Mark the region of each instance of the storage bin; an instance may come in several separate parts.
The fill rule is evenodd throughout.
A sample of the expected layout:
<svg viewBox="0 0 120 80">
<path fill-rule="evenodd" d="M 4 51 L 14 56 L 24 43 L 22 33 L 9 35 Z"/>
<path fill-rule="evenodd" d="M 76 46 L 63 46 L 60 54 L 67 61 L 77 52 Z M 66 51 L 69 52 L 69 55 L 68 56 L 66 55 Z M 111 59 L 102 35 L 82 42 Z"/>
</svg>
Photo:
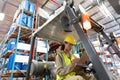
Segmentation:
<svg viewBox="0 0 120 80">
<path fill-rule="evenodd" d="M 16 45 L 16 41 L 18 41 L 14 38 L 11 38 L 7 45 L 5 47 L 2 52 L 2 54 L 4 54 L 9 50 L 13 50 L 14 49 Z"/>
<path fill-rule="evenodd" d="M 22 13 L 18 16 L 16 23 L 22 25 L 23 26 L 27 26 L 27 24 L 28 16 L 26 14 Z"/>
<path fill-rule="evenodd" d="M 35 14 L 36 10 L 36 8 L 35 4 L 31 3 L 30 4 L 29 12 L 32 12 L 30 13 Z"/>
<path fill-rule="evenodd" d="M 12 65 L 13 59 L 13 55 L 12 53 L 9 57 L 7 68 L 7 70 L 12 70 L 12 67 L 13 63 Z"/>
<path fill-rule="evenodd" d="M 8 43 L 7 48 L 7 50 L 13 50 L 16 46 L 17 39 L 13 38 L 12 37 Z"/>
<path fill-rule="evenodd" d="M 7 70 L 12 70 L 13 62 L 13 61 L 15 57 L 14 53 L 13 55 L 12 53 L 9 57 L 7 68 Z M 22 68 L 22 63 L 15 62 L 14 70 L 21 70 Z"/>
<path fill-rule="evenodd" d="M 13 38 L 11 38 L 7 45 L 5 47 L 2 52 L 2 54 L 5 54 L 8 50 L 12 50 L 15 49 L 17 41 L 17 39 Z M 17 51 L 22 52 L 24 52 L 24 50 L 18 49 L 17 50 Z M 19 42 L 24 43 L 26 42 L 21 40 L 21 41 Z"/>
<path fill-rule="evenodd" d="M 22 63 L 22 67 L 21 70 L 27 70 L 28 64 L 26 64 Z"/>
<path fill-rule="evenodd" d="M 14 70 L 22 70 L 22 63 L 19 63 L 15 62 L 15 65 Z"/>
<path fill-rule="evenodd" d="M 33 23 L 33 18 L 32 17 L 28 17 L 28 23 L 27 24 L 28 28 L 32 29 Z"/>
<path fill-rule="evenodd" d="M 21 9 L 29 11 L 30 5 L 29 1 L 27 0 L 23 0 L 20 6 Z"/>
</svg>

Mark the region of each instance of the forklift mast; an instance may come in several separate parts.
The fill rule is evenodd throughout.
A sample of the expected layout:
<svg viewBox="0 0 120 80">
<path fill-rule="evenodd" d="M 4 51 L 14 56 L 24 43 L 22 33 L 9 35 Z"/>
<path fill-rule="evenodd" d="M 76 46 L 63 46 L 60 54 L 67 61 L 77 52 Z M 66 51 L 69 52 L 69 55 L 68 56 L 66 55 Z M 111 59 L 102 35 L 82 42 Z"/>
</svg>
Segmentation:
<svg viewBox="0 0 120 80">
<path fill-rule="evenodd" d="M 89 56 L 89 58 L 93 65 L 93 69 L 94 68 L 96 72 L 95 77 L 96 75 L 97 80 L 116 80 L 114 76 L 111 74 L 109 70 L 107 70 L 107 69 L 104 65 L 102 61 L 97 54 L 97 52 L 96 52 L 94 47 L 93 46 L 90 41 L 85 34 L 80 24 L 80 16 L 76 15 L 78 14 L 78 10 L 77 12 L 78 9 L 75 10 L 75 7 L 74 9 L 72 5 L 71 7 L 71 3 L 73 5 L 73 1 L 72 0 L 68 0 L 70 1 L 67 1 L 67 4 L 65 10 L 66 14 L 70 19 L 72 21 L 69 21 L 73 23 L 72 24 L 77 32 L 80 39 L 84 46 L 88 56 Z M 90 18 L 90 20 L 92 24 L 93 28 L 94 26 L 93 30 L 95 30 L 97 32 L 102 34 L 108 42 L 110 44 L 114 47 L 112 47 L 117 53 L 119 52 L 115 47 L 116 46 L 112 45 L 111 41 L 104 32 L 103 29 L 103 27 L 98 25 L 99 24 Z M 81 14 L 81 13 L 79 10 L 80 14 Z"/>
</svg>

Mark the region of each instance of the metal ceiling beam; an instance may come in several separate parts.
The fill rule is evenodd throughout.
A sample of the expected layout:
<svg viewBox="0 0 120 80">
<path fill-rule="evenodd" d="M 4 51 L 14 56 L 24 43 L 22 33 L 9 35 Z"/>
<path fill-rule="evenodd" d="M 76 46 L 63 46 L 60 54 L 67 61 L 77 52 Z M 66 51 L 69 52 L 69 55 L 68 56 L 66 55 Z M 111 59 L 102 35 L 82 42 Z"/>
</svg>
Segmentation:
<svg viewBox="0 0 120 80">
<path fill-rule="evenodd" d="M 120 33 L 116 33 L 116 35 L 119 35 Z"/>
<path fill-rule="evenodd" d="M 109 24 L 110 23 L 114 21 L 115 20 L 110 20 L 112 21 L 109 21 L 105 23 L 102 24 L 104 25 Z"/>
<path fill-rule="evenodd" d="M 18 8 L 19 6 L 12 3 L 8 1 L 7 0 L 8 5 L 9 3 L 10 5 L 15 7 Z"/>
<path fill-rule="evenodd" d="M 5 35 L 7 32 L 8 31 L 4 32 L 6 31 L 0 31 L 0 34 Z"/>
<path fill-rule="evenodd" d="M 112 32 L 116 34 L 116 35 L 120 34 L 120 29 L 118 29 L 115 31 Z"/>
<path fill-rule="evenodd" d="M 118 24 L 114 24 L 116 25 L 103 29 L 106 30 L 110 29 L 117 26 L 118 26 Z M 116 30 L 117 30 L 117 29 L 116 28 Z"/>
<path fill-rule="evenodd" d="M 113 0 L 115 1 L 111 0 L 108 0 L 109 2 L 118 14 L 120 14 L 120 9 L 119 0 Z"/>
<path fill-rule="evenodd" d="M 119 29 L 115 31 L 112 31 L 118 33 L 120 32 L 120 29 Z"/>
<path fill-rule="evenodd" d="M 7 31 L 8 29 L 7 30 L 3 28 L 1 30 L 0 28 L 0 33 L 4 33 L 5 31 L 5 33 L 9 31 Z"/>
<path fill-rule="evenodd" d="M 105 23 L 102 24 L 104 25 L 109 24 L 110 23 L 114 21 L 115 20 L 110 20 L 112 21 L 109 21 Z M 120 18 L 120 17 L 114 19 L 116 19 L 116 20 Z"/>
<path fill-rule="evenodd" d="M 86 1 L 84 0 L 83 0 L 79 3 L 82 4 Z"/>
<path fill-rule="evenodd" d="M 2 11 L 4 11 L 4 9 L 6 5 L 6 4 L 10 4 L 12 6 L 17 7 L 19 6 L 12 3 L 7 0 L 3 0 L 1 1 L 5 1 L 4 2 L 3 6 Z"/>
<path fill-rule="evenodd" d="M 50 1 L 48 0 L 40 7 L 42 8 Z"/>
<path fill-rule="evenodd" d="M 98 19 L 96 19 L 97 22 L 105 18 L 106 17 L 101 16 L 103 17 L 99 17 Z"/>
<path fill-rule="evenodd" d="M 60 5 L 57 1 L 53 0 L 49 0 L 57 6 L 57 7 L 61 7 L 61 3 Z"/>
<path fill-rule="evenodd" d="M 120 39 L 120 35 L 117 35 L 117 39 L 119 37 Z"/>
<path fill-rule="evenodd" d="M 98 11 L 89 16 L 91 17 L 97 14 L 98 13 L 100 12 Z"/>
<path fill-rule="evenodd" d="M 85 8 L 86 10 L 87 11 L 91 9 L 97 5 L 90 5 L 92 4 L 89 5 Z"/>
<path fill-rule="evenodd" d="M 7 3 L 7 0 L 1 0 L 4 1 L 4 4 L 3 4 L 1 12 L 4 12 L 5 7 Z"/>
</svg>

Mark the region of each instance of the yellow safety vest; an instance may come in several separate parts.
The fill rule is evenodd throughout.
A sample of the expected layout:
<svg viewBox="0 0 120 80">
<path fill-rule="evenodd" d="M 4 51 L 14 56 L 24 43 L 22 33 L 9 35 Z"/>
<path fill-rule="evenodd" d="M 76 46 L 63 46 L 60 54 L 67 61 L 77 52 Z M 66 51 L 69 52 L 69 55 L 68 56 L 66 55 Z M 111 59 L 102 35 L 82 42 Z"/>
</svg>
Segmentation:
<svg viewBox="0 0 120 80">
<path fill-rule="evenodd" d="M 65 60 L 63 60 L 64 62 L 65 67 L 66 66 L 70 65 L 73 59 L 75 59 L 74 55 L 72 53 L 71 56 L 71 61 L 67 56 L 67 55 L 63 53 L 63 55 L 61 52 L 60 56 L 64 58 L 61 58 Z M 57 75 L 57 79 L 55 80 L 62 80 L 68 78 L 72 76 L 75 76 L 76 73 L 75 72 L 71 72 L 63 76 L 61 76 Z"/>
</svg>

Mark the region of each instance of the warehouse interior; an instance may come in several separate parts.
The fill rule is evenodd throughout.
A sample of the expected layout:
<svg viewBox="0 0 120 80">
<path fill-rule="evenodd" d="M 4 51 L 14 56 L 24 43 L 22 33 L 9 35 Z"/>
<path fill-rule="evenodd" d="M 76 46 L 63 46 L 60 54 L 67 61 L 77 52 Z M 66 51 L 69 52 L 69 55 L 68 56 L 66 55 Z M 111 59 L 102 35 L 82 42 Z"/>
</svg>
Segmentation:
<svg viewBox="0 0 120 80">
<path fill-rule="evenodd" d="M 120 80 L 120 38 L 120 1 L 118 0 L 62 0 L 0 0 L 0 56 L 0 80 L 56 80 L 56 71 L 55 59 L 57 51 L 63 42 L 65 37 L 69 35 L 74 36 L 76 40 L 76 44 L 74 47 L 74 55 L 80 58 L 84 62 L 89 60 L 90 64 L 80 65 L 78 66 L 85 68 L 85 69 L 90 68 L 87 73 L 91 75 L 91 74 L 95 76 L 96 80 Z M 90 25 L 86 25 L 91 27 L 89 29 L 84 28 L 84 17 L 89 21 Z M 85 50 L 87 56 L 81 57 Z M 92 64 L 92 68 L 88 66 Z M 89 78 L 84 80 L 90 80 Z"/>
</svg>

